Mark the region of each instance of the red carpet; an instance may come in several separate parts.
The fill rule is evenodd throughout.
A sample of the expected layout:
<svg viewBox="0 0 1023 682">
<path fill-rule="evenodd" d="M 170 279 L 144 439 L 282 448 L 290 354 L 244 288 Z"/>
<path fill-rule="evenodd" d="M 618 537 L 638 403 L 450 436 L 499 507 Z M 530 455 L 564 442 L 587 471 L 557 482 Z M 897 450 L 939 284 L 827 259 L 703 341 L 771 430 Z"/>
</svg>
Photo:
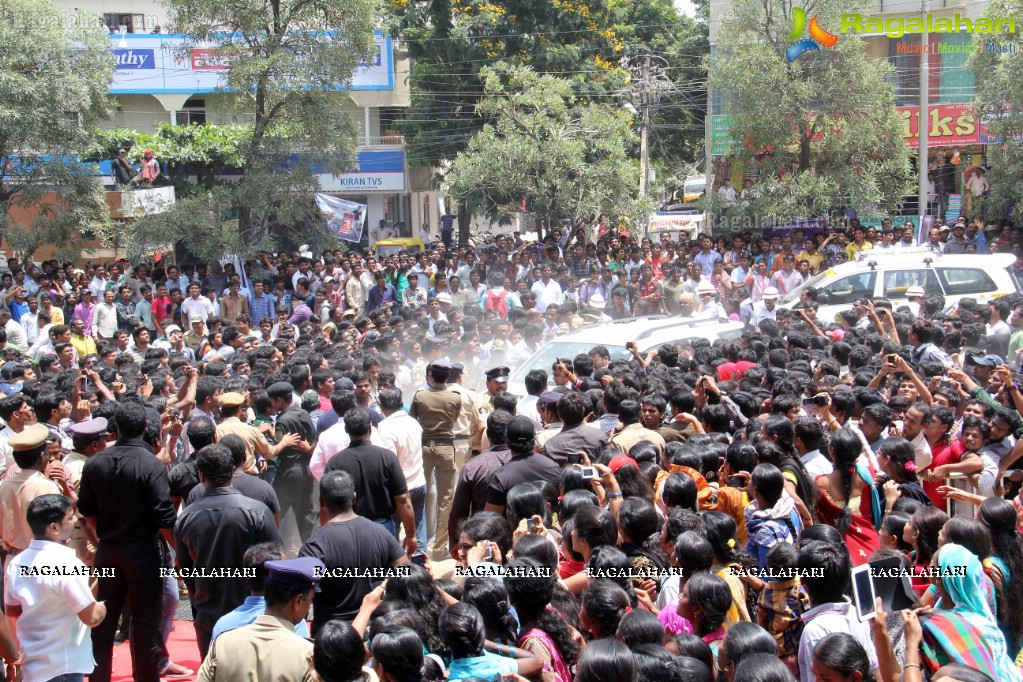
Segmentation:
<svg viewBox="0 0 1023 682">
<path fill-rule="evenodd" d="M 201 664 L 198 649 L 195 642 L 195 632 L 191 621 L 176 620 L 174 629 L 168 641 L 168 648 L 171 660 L 176 663 L 197 672 Z M 132 669 L 130 648 L 128 642 L 115 645 L 114 652 L 112 682 L 132 682 Z M 186 678 L 174 678 L 187 682 L 196 680 L 195 674 Z"/>
</svg>

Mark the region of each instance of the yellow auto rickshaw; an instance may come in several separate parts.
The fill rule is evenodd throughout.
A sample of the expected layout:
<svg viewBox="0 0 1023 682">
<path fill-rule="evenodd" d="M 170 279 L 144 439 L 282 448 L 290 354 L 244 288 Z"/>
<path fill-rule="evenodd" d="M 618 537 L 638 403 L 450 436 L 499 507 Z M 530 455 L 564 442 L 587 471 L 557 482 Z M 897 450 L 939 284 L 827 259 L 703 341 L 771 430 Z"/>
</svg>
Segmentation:
<svg viewBox="0 0 1023 682">
<path fill-rule="evenodd" d="M 378 260 L 392 255 L 395 255 L 404 250 L 411 255 L 417 255 L 425 250 L 425 245 L 422 239 L 416 238 L 390 238 L 381 240 L 373 244 L 372 250 Z"/>
</svg>

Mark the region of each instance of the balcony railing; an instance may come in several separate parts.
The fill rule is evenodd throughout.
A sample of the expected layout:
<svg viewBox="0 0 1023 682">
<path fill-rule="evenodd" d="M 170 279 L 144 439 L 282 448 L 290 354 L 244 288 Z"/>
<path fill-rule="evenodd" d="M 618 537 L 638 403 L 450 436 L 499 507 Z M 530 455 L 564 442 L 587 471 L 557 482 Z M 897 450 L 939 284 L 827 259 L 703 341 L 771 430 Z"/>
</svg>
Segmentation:
<svg viewBox="0 0 1023 682">
<path fill-rule="evenodd" d="M 403 135 L 395 135 L 373 136 L 366 136 L 361 139 L 360 146 L 367 148 L 386 147 L 403 147 L 405 144 L 405 139 Z"/>
</svg>

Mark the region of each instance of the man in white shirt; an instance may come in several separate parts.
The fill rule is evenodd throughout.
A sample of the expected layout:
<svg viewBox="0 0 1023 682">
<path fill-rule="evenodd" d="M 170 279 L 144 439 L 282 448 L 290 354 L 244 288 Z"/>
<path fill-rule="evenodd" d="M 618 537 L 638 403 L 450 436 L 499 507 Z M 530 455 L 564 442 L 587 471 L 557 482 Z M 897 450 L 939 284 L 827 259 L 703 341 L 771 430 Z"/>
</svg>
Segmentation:
<svg viewBox="0 0 1023 682">
<path fill-rule="evenodd" d="M 336 423 L 322 432 L 319 437 L 310 460 L 310 469 L 314 477 L 318 480 L 322 478 L 327 464 L 334 455 L 350 446 L 351 440 L 345 429 L 343 414 L 356 405 L 353 398 L 347 403 L 336 399 L 332 393 L 331 401 L 332 407 L 339 417 Z M 386 447 L 377 428 L 372 428 L 370 434 L 370 443 L 375 446 Z"/>
<path fill-rule="evenodd" d="M 767 319 L 776 320 L 777 310 L 776 304 L 779 297 L 779 293 L 777 289 L 773 287 L 768 287 L 763 293 L 761 301 L 753 304 L 750 325 L 755 328 L 758 328 L 760 322 Z"/>
<path fill-rule="evenodd" d="M 200 295 L 200 285 L 196 283 L 191 283 L 188 287 L 188 291 L 189 297 L 184 300 L 181 305 L 181 313 L 183 324 L 187 325 L 187 321 L 191 319 L 193 315 L 200 316 L 204 323 L 214 314 L 214 307 L 212 302 L 209 298 Z"/>
<path fill-rule="evenodd" d="M 103 296 L 103 293 L 110 281 L 105 275 L 105 268 L 102 266 L 96 266 L 94 276 L 90 283 L 89 288 L 96 300 L 102 300 Z"/>
<path fill-rule="evenodd" d="M 23 312 L 19 320 L 19 322 L 25 332 L 28 346 L 31 346 L 37 339 L 39 334 L 38 315 L 38 298 L 32 297 L 26 300 L 28 307 L 28 312 Z"/>
<path fill-rule="evenodd" d="M 819 451 L 820 446 L 823 440 L 823 432 L 820 422 L 815 418 L 808 416 L 802 416 L 795 419 L 794 424 L 795 433 L 794 438 L 794 444 L 801 461 L 809 474 L 814 479 L 818 476 L 827 475 L 831 473 L 833 469 L 831 461 Z"/>
<path fill-rule="evenodd" d="M 718 193 L 722 200 L 729 203 L 734 203 L 736 200 L 736 194 L 734 189 L 730 183 L 730 179 L 726 178 L 723 182 L 722 186 L 718 189 Z"/>
<path fill-rule="evenodd" d="M 549 264 L 545 264 L 541 271 L 541 280 L 536 282 L 532 285 L 531 290 L 536 296 L 536 307 L 541 313 L 545 313 L 548 306 L 552 304 L 560 304 L 562 300 L 562 290 L 560 285 L 556 281 L 552 280 L 552 269 Z"/>
<path fill-rule="evenodd" d="M 8 620 L 15 622 L 14 633 L 24 652 L 22 667 L 26 680 L 72 679 L 93 673 L 94 665 L 90 630 L 100 624 L 107 614 L 104 602 L 97 602 L 89 586 L 88 568 L 76 556 L 75 550 L 64 545 L 72 535 L 76 519 L 71 498 L 52 494 L 35 498 L 28 506 L 27 520 L 34 537 L 27 549 L 11 559 L 6 569 L 4 599 Z"/>
<path fill-rule="evenodd" d="M 423 454 L 423 430 L 418 421 L 410 416 L 404 411 L 401 391 L 396 388 L 385 388 L 378 392 L 378 402 L 384 418 L 373 432 L 378 434 L 383 447 L 394 452 L 397 456 L 405 477 L 413 509 L 417 540 L 421 549 L 427 547 L 427 532 L 425 508 L 427 493 Z"/>
<path fill-rule="evenodd" d="M 93 332 L 98 340 L 112 340 L 115 332 L 117 331 L 117 310 L 114 300 L 115 296 L 113 290 L 108 290 L 103 293 L 103 302 L 97 305 L 94 310 L 93 317 Z"/>
<path fill-rule="evenodd" d="M 802 584 L 809 598 L 812 609 L 802 614 L 804 629 L 799 641 L 798 660 L 801 682 L 817 682 L 812 669 L 815 648 L 820 641 L 831 633 L 844 633 L 853 636 L 866 651 L 872 673 L 878 666 L 877 657 L 869 624 L 859 620 L 856 609 L 843 594 L 850 585 L 852 567 L 847 547 L 815 541 L 805 544 L 799 552 L 798 567 L 803 575 Z"/>
</svg>

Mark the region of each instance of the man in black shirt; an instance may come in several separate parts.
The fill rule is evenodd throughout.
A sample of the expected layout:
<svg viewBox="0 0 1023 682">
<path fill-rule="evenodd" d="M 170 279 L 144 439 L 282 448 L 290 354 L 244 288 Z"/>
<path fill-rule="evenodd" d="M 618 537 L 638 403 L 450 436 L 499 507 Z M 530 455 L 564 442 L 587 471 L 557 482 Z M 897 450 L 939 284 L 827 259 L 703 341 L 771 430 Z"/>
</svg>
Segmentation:
<svg viewBox="0 0 1023 682">
<path fill-rule="evenodd" d="M 326 566 L 329 574 L 320 581 L 320 591 L 313 597 L 313 634 L 330 619 L 350 621 L 357 615 L 363 599 L 373 588 L 375 580 L 371 577 L 332 577 L 329 572 L 342 568 L 378 569 L 382 567 L 409 564 L 409 559 L 395 538 L 379 524 L 357 515 L 352 509 L 357 499 L 353 478 L 346 470 L 327 471 L 320 482 L 320 496 L 321 514 L 326 520 L 301 547 L 299 555 L 319 558 Z"/>
<path fill-rule="evenodd" d="M 110 568 L 113 576 L 99 578 L 97 599 L 106 602 L 109 614 L 120 614 L 129 595 L 133 626 L 133 676 L 137 682 L 159 682 L 160 665 L 164 652 L 160 629 L 164 580 L 160 574 L 162 555 L 161 535 L 172 543 L 175 512 L 170 500 L 168 478 L 165 468 L 142 438 L 146 428 L 146 409 L 138 403 L 122 403 L 113 415 L 119 437 L 116 443 L 90 458 L 84 465 L 77 508 L 95 530 L 100 541 L 94 564 L 97 569 Z M 113 617 L 104 620 L 91 634 L 96 667 L 90 678 L 93 682 L 109 682 L 111 675 L 112 649 L 119 618 Z"/>
<path fill-rule="evenodd" d="M 276 422 L 276 436 L 278 440 L 288 433 L 297 433 L 302 440 L 297 446 L 283 450 L 277 457 L 278 467 L 272 483 L 280 502 L 282 516 L 293 508 L 300 539 L 304 540 L 309 537 L 316 525 L 316 495 L 315 480 L 308 465 L 317 439 L 316 431 L 307 412 L 292 405 L 293 395 L 292 385 L 286 382 L 277 382 L 268 387 L 267 394 L 271 402 L 271 410 L 279 415 Z"/>
<path fill-rule="evenodd" d="M 549 457 L 535 453 L 535 426 L 529 417 L 520 415 L 512 418 L 507 427 L 508 445 L 512 455 L 510 460 L 491 476 L 487 492 L 485 511 L 491 511 L 503 515 L 507 500 L 507 492 L 517 484 L 545 481 L 557 486 L 561 477 L 561 468 Z"/>
<path fill-rule="evenodd" d="M 369 412 L 365 408 L 355 407 L 347 412 L 343 419 L 346 431 L 351 440 L 350 446 L 334 455 L 327 464 L 325 472 L 342 470 L 350 474 L 354 482 L 359 515 L 383 526 L 397 539 L 397 532 L 392 519 L 397 511 L 406 534 L 404 545 L 410 555 L 419 550 L 415 529 L 414 514 L 406 480 L 399 461 L 395 453 L 370 443 L 371 420 Z"/>
<path fill-rule="evenodd" d="M 280 505 L 276 494 L 271 486 L 260 478 L 244 473 L 243 468 L 246 455 L 246 448 L 244 442 L 239 436 L 230 434 L 219 440 L 218 445 L 223 445 L 230 451 L 234 470 L 230 485 L 247 498 L 260 502 L 267 506 L 274 515 L 275 526 L 279 527 L 280 523 L 279 513 Z M 186 508 L 204 495 L 206 489 L 203 484 L 199 483 L 189 492 L 186 502 Z"/>
<path fill-rule="evenodd" d="M 188 423 L 186 429 L 187 437 L 192 448 L 192 453 L 185 459 L 171 468 L 169 474 L 170 495 L 172 504 L 176 510 L 179 506 L 181 501 L 187 497 L 193 488 L 200 485 L 196 457 L 196 453 L 204 447 L 213 443 L 215 439 L 216 427 L 212 420 L 204 416 L 195 416 Z"/>
<path fill-rule="evenodd" d="M 204 660 L 209 649 L 213 628 L 219 618 L 243 603 L 248 594 L 248 586 L 243 576 L 190 577 L 187 572 L 196 569 L 233 569 L 241 566 L 244 553 L 250 546 L 263 542 L 281 543 L 270 508 L 261 503 L 247 498 L 231 486 L 233 464 L 231 452 L 224 445 L 208 445 L 197 453 L 199 475 L 206 492 L 183 511 L 176 524 L 175 533 L 177 557 L 191 601 L 197 643 L 201 656 Z"/>
</svg>

